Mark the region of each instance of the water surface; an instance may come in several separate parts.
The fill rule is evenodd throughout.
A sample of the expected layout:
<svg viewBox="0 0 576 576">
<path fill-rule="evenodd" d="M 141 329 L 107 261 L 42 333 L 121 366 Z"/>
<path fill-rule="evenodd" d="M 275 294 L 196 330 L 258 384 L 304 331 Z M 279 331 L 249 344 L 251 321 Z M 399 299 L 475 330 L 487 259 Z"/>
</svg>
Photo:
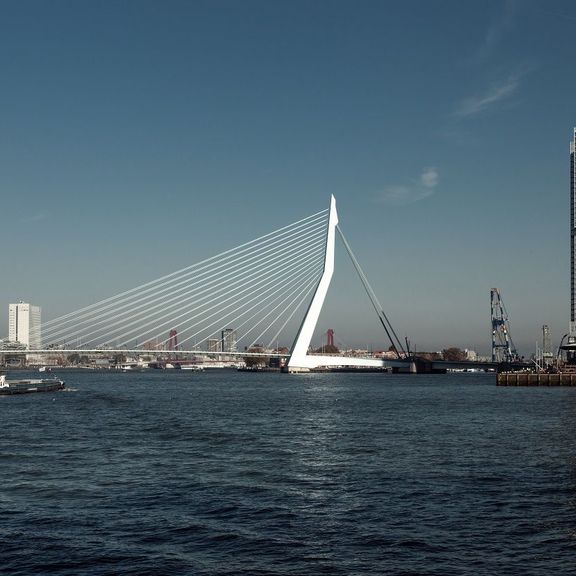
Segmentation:
<svg viewBox="0 0 576 576">
<path fill-rule="evenodd" d="M 63 375 L 70 389 L 56 393 L 0 398 L 0 572 L 13 575 L 282 575 L 483 575 L 530 576 L 575 573 L 576 388 L 497 388 L 494 375 L 395 376 L 386 374 L 255 374 L 216 370 L 211 372 L 152 371 L 144 373 L 75 372 Z"/>
</svg>

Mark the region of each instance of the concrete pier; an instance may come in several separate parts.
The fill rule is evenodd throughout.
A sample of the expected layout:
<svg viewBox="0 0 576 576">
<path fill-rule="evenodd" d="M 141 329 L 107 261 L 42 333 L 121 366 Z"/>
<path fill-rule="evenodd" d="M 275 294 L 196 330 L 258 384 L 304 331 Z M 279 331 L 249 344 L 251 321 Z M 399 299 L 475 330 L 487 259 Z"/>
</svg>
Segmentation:
<svg viewBox="0 0 576 576">
<path fill-rule="evenodd" d="M 576 373 L 557 373 L 553 374 L 543 373 L 504 372 L 497 374 L 497 386 L 576 386 Z"/>
</svg>

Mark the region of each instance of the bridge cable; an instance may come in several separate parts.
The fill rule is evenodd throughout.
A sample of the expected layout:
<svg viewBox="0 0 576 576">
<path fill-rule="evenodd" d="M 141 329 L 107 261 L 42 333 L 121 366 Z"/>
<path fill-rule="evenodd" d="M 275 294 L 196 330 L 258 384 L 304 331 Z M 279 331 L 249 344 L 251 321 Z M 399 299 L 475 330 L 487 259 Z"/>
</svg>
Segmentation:
<svg viewBox="0 0 576 576">
<path fill-rule="evenodd" d="M 365 290 L 389 339 L 393 350 L 399 359 L 401 357 L 400 350 L 404 356 L 406 353 L 399 339 L 375 294 L 370 284 L 343 233 L 338 224 L 336 228 L 343 242 L 349 256 L 361 280 Z"/>
<path fill-rule="evenodd" d="M 257 338 L 270 337 L 270 333 L 276 331 L 270 342 L 275 340 L 307 298 L 321 274 L 324 259 L 327 211 L 322 211 L 302 220 L 203 261 L 53 320 L 43 325 L 42 336 L 56 350 L 72 338 L 77 341 L 76 348 L 84 348 L 93 344 L 92 348 L 133 348 L 128 344 L 133 341 L 143 341 L 154 345 L 154 349 L 162 349 L 169 339 L 165 337 L 165 328 L 177 328 L 180 346 L 199 336 L 201 341 L 216 336 L 225 325 L 233 325 L 238 332 L 239 340 L 259 331 Z"/>
</svg>

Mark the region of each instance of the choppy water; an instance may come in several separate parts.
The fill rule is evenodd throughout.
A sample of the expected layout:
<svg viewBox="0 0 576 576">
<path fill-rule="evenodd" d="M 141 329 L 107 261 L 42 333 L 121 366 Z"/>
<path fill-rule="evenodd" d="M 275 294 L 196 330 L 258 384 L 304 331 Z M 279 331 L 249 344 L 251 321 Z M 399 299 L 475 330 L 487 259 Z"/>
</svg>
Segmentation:
<svg viewBox="0 0 576 576">
<path fill-rule="evenodd" d="M 64 375 L 71 391 L 0 398 L 0 572 L 12 575 L 318 575 L 531 575 L 575 574 L 576 495 L 576 388 L 496 388 L 493 375 L 399 376 L 376 374 L 323 374 L 298 376 L 220 371 L 199 373 L 157 371 L 136 374 L 74 373 Z"/>
</svg>

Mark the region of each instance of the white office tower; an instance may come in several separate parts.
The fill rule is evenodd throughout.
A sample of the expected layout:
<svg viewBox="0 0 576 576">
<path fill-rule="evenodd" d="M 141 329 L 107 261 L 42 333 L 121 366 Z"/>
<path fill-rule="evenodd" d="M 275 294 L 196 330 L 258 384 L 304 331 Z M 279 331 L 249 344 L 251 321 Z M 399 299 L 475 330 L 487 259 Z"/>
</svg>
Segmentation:
<svg viewBox="0 0 576 576">
<path fill-rule="evenodd" d="M 9 341 L 17 341 L 27 346 L 28 349 L 41 349 L 41 307 L 22 302 L 15 304 L 9 304 Z"/>
</svg>

